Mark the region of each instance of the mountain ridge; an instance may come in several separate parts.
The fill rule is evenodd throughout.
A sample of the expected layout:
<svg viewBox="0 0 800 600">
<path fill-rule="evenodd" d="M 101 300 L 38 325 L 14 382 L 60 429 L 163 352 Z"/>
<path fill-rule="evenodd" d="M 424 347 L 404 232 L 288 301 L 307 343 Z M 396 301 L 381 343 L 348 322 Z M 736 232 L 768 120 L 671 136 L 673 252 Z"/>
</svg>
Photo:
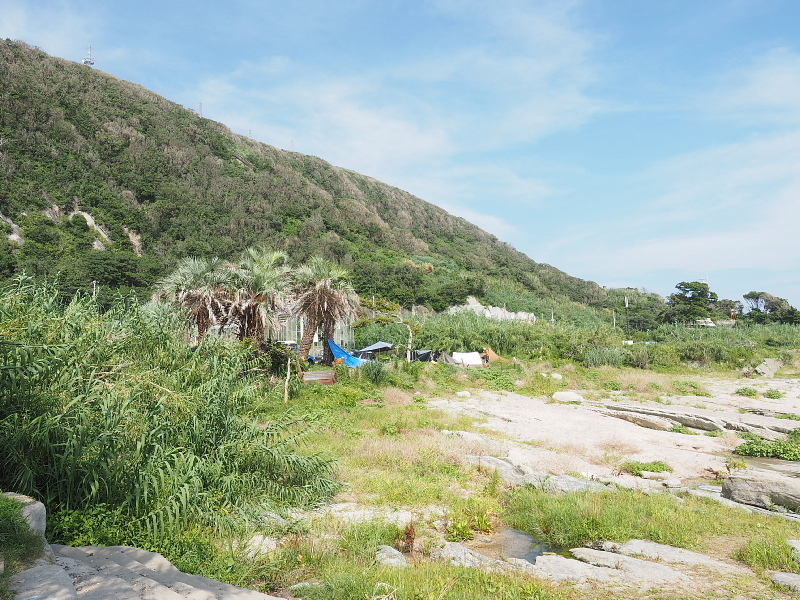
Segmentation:
<svg viewBox="0 0 800 600">
<path fill-rule="evenodd" d="M 376 293 L 405 304 L 426 303 L 438 308 L 502 286 L 536 296 L 602 305 L 609 295 L 598 284 L 571 276 L 547 264 L 539 263 L 471 223 L 405 191 L 316 157 L 283 150 L 231 132 L 225 125 L 205 118 L 139 85 L 45 53 L 20 41 L 0 40 L 0 79 L 8 83 L 0 88 L 0 163 L 6 175 L 0 184 L 4 259 L 0 259 L 0 277 L 20 272 L 61 276 L 67 287 L 85 288 L 91 280 L 118 287 L 145 287 L 187 255 L 233 257 L 249 246 L 263 244 L 286 251 L 297 263 L 319 253 L 351 269 L 359 293 Z M 109 240 L 98 239 L 87 219 L 74 216 L 89 212 Z M 512 294 L 508 300 L 516 310 L 531 309 Z M 73 216 L 56 218 L 43 214 L 54 207 Z M 26 239 L 21 245 L 4 238 L 16 235 Z"/>
</svg>

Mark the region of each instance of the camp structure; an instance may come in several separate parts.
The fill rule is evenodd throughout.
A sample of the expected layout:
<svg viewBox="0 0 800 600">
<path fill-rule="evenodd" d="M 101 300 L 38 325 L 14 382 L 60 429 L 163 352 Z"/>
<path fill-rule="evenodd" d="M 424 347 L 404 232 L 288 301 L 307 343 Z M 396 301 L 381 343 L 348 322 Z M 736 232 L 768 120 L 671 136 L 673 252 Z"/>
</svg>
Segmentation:
<svg viewBox="0 0 800 600">
<path fill-rule="evenodd" d="M 366 359 L 359 358 L 348 352 L 329 338 L 327 342 L 336 361 L 337 362 L 341 362 L 351 368 L 357 368 L 367 361 Z"/>
<path fill-rule="evenodd" d="M 412 361 L 429 362 L 436 361 L 439 354 L 434 352 L 433 350 L 416 350 L 412 352 Z"/>
<path fill-rule="evenodd" d="M 393 344 L 380 341 L 359 350 L 353 352 L 354 355 L 360 358 L 374 358 L 376 353 L 387 351 L 394 348 Z"/>
<path fill-rule="evenodd" d="M 489 347 L 484 349 L 483 355 L 488 357 L 488 362 L 491 363 L 498 361 L 504 362 L 508 362 L 509 360 L 498 355 Z"/>
<path fill-rule="evenodd" d="M 453 352 L 451 355 L 446 352 L 442 352 L 441 361 L 456 365 L 460 365 L 463 367 L 478 367 L 483 366 L 483 359 L 480 352 Z"/>
</svg>

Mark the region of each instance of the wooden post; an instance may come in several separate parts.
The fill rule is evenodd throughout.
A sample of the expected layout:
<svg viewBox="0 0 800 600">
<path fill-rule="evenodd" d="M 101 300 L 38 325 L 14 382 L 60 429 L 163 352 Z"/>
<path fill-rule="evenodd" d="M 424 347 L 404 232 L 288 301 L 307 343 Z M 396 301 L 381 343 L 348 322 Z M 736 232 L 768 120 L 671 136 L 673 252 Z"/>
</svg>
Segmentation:
<svg viewBox="0 0 800 600">
<path fill-rule="evenodd" d="M 287 361 L 287 373 L 285 381 L 284 396 L 284 403 L 288 403 L 289 395 L 289 385 L 291 373 L 291 355 Z"/>
</svg>

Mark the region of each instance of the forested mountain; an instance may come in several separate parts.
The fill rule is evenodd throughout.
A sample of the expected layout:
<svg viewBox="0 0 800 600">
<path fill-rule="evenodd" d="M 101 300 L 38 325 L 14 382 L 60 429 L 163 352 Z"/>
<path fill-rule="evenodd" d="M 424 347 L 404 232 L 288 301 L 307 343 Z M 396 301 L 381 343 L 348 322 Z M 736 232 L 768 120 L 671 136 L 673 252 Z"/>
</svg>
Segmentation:
<svg viewBox="0 0 800 600">
<path fill-rule="evenodd" d="M 610 295 L 595 283 L 574 278 L 549 265 L 538 263 L 476 226 L 410 194 L 359 173 L 336 167 L 319 158 L 282 150 L 231 132 L 222 124 L 204 118 L 136 84 L 45 53 L 20 41 L 0 40 L 0 233 L 0 278 L 19 272 L 60 276 L 64 289 L 87 289 L 94 280 L 102 286 L 144 288 L 187 255 L 233 257 L 249 246 L 262 245 L 286 251 L 295 263 L 317 254 L 336 260 L 352 272 L 357 292 L 382 296 L 405 304 L 423 303 L 437 309 L 461 301 L 469 294 L 501 300 L 512 310 L 531 310 L 536 298 L 606 305 Z"/>
</svg>

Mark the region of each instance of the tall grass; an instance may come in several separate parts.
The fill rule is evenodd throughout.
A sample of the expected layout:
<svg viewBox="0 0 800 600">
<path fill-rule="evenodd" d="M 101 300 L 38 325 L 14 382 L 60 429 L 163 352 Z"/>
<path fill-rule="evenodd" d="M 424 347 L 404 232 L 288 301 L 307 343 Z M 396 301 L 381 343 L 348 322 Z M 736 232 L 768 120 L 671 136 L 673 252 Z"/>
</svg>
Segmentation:
<svg viewBox="0 0 800 600">
<path fill-rule="evenodd" d="M 299 439 L 310 425 L 308 419 L 284 415 L 258 425 L 248 412 L 269 389 L 253 368 L 253 359 L 248 346 L 227 344 L 212 337 L 194 351 L 184 345 L 179 316 L 164 306 L 142 306 L 122 298 L 104 313 L 91 298 L 76 298 L 64 306 L 53 289 L 21 279 L 0 291 L 0 473 L 0 487 L 35 496 L 55 511 L 85 509 L 102 504 L 114 508 L 156 539 L 192 522 L 212 524 L 248 504 L 268 503 L 311 504 L 327 499 L 336 489 L 332 461 L 325 456 L 297 451 Z"/>
</svg>

